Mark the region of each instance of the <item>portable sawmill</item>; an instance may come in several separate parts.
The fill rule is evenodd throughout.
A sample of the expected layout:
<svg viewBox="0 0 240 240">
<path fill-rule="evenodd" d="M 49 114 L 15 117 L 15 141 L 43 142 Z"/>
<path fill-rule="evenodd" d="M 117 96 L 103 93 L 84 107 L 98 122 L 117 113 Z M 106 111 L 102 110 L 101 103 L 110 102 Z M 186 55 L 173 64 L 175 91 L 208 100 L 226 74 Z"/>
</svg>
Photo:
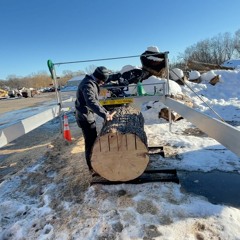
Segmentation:
<svg viewBox="0 0 240 240">
<path fill-rule="evenodd" d="M 133 106 L 137 99 L 143 98 L 147 96 L 152 97 L 156 96 L 155 100 L 160 98 L 159 94 L 156 90 L 153 84 L 151 93 L 145 93 L 143 86 L 143 81 L 147 79 L 152 75 L 157 77 L 166 78 L 168 69 L 167 60 L 167 53 L 158 53 L 146 51 L 140 57 L 142 64 L 142 68 L 133 69 L 120 74 L 119 73 L 110 75 L 109 79 L 101 89 L 100 96 L 103 98 L 99 101 L 107 110 L 116 112 L 112 121 L 105 121 L 92 149 L 91 164 L 97 176 L 104 178 L 100 180 L 93 180 L 93 183 L 103 183 L 107 184 L 120 182 L 138 183 L 164 180 L 178 182 L 175 169 L 166 171 L 162 170 L 146 170 L 149 163 L 149 151 L 146 134 L 144 130 L 144 118 L 140 111 Z M 162 175 L 153 178 L 153 173 Z M 130 91 L 130 88 L 135 89 L 135 91 Z M 165 90 L 165 85 L 161 87 Z M 164 173 L 165 178 L 161 178 Z"/>
</svg>

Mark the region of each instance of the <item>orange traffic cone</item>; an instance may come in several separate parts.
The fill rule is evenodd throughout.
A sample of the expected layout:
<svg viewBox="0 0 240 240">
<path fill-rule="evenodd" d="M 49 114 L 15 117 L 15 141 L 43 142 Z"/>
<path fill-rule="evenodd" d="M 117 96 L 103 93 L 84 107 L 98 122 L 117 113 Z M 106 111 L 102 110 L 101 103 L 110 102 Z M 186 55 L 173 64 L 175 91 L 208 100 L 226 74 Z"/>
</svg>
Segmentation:
<svg viewBox="0 0 240 240">
<path fill-rule="evenodd" d="M 72 140 L 71 137 L 71 133 L 69 127 L 67 115 L 64 115 L 64 137 L 67 141 L 71 141 Z"/>
</svg>

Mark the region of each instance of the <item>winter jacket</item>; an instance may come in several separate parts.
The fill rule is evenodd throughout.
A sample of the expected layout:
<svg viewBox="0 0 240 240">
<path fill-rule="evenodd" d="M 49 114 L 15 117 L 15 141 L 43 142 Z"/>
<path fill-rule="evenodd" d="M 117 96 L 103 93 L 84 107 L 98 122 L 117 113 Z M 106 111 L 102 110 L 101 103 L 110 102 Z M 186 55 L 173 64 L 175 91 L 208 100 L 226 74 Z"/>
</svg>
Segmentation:
<svg viewBox="0 0 240 240">
<path fill-rule="evenodd" d="M 94 113 L 105 119 L 107 115 L 107 110 L 99 104 L 99 94 L 100 90 L 99 86 L 96 81 L 91 77 L 93 76 L 86 75 L 79 85 L 78 88 L 76 95 L 75 107 L 76 109 L 76 119 L 79 121 L 86 121 L 92 124 L 95 120 Z"/>
</svg>

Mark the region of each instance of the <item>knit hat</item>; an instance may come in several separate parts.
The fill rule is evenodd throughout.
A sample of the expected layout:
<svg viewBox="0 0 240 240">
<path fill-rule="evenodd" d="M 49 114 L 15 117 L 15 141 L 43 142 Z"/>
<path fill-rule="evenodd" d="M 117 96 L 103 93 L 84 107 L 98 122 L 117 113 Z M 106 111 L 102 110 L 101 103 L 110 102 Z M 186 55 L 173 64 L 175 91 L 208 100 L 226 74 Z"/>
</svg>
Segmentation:
<svg viewBox="0 0 240 240">
<path fill-rule="evenodd" d="M 93 76 L 98 79 L 105 82 L 108 78 L 109 76 L 109 71 L 106 67 L 102 66 L 98 67 L 97 67 L 93 73 Z"/>
</svg>

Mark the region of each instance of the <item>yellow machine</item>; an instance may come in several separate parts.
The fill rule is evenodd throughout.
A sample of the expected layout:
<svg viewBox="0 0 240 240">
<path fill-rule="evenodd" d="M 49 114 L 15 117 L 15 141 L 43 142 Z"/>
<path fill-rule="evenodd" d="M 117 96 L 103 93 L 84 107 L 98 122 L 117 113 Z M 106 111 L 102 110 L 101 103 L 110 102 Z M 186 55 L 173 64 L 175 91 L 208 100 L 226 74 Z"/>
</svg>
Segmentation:
<svg viewBox="0 0 240 240">
<path fill-rule="evenodd" d="M 8 91 L 1 89 L 0 90 L 0 98 L 7 98 L 8 96 Z"/>
</svg>

